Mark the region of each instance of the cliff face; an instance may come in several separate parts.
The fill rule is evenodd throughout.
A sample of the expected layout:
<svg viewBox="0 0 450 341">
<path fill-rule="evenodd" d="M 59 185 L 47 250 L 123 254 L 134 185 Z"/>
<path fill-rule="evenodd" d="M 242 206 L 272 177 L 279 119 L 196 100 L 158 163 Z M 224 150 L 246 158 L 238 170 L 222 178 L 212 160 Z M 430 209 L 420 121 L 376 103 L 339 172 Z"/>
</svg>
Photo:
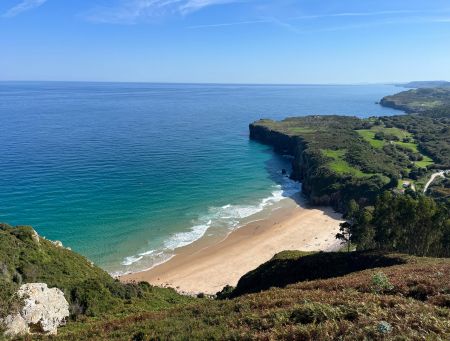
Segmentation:
<svg viewBox="0 0 450 341">
<path fill-rule="evenodd" d="M 312 191 L 312 187 L 310 181 L 314 167 L 315 161 L 305 152 L 307 148 L 307 143 L 302 138 L 297 136 L 295 137 L 272 130 L 267 127 L 253 123 L 249 125 L 250 131 L 250 139 L 272 146 L 275 152 L 280 154 L 293 156 L 291 178 L 302 182 L 302 192 L 311 199 L 310 195 Z"/>
<path fill-rule="evenodd" d="M 272 146 L 275 152 L 284 155 L 289 155 L 294 157 L 292 164 L 292 171 L 291 178 L 298 181 L 303 181 L 306 173 L 307 173 L 305 167 L 307 165 L 308 161 L 304 154 L 306 147 L 306 142 L 299 137 L 294 137 L 272 130 L 267 127 L 253 123 L 249 125 L 250 131 L 250 139 Z"/>
<path fill-rule="evenodd" d="M 294 156 L 295 152 L 298 142 L 298 138 L 291 137 L 285 134 L 275 131 L 271 130 L 267 127 L 256 124 L 252 123 L 254 124 L 250 124 L 250 138 L 253 140 L 272 146 L 276 152 L 281 154 Z"/>
<path fill-rule="evenodd" d="M 395 100 L 390 97 L 392 96 L 386 96 L 388 97 L 384 97 L 380 102 L 380 105 L 390 108 L 406 112 L 407 113 L 411 113 L 415 111 L 412 108 L 405 104 L 402 104 Z"/>
</svg>

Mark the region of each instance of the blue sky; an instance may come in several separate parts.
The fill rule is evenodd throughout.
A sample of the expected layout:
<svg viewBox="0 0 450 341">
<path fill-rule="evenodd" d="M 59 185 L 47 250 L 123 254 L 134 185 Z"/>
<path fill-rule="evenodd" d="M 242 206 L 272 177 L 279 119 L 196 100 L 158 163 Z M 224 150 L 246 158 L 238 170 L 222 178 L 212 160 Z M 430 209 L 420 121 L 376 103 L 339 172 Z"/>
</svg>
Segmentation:
<svg viewBox="0 0 450 341">
<path fill-rule="evenodd" d="M 0 0 L 0 80 L 76 80 L 101 81 L 188 82 L 247 83 L 353 83 L 443 79 L 450 80 L 450 0 L 200 0 Z"/>
</svg>

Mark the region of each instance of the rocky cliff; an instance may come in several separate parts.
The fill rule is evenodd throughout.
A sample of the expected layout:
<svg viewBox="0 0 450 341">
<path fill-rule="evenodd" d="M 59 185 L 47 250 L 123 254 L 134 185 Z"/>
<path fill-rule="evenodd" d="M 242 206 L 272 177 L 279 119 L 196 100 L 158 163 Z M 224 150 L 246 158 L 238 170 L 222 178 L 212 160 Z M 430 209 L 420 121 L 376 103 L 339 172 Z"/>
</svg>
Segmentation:
<svg viewBox="0 0 450 341">
<path fill-rule="evenodd" d="M 268 127 L 257 122 L 256 122 L 249 125 L 250 133 L 250 138 L 261 143 L 269 145 L 273 147 L 275 152 L 285 155 L 289 155 L 293 157 L 291 178 L 298 181 L 302 182 L 302 193 L 310 199 L 314 203 L 327 205 L 331 204 L 330 200 L 322 198 L 315 194 L 313 183 L 314 183 L 314 175 L 319 165 L 314 155 L 309 152 L 307 143 L 301 136 L 292 136 L 288 134 L 273 130 Z"/>
<path fill-rule="evenodd" d="M 377 194 L 385 185 L 379 176 L 354 177 L 348 174 L 340 174 L 333 171 L 328 167 L 329 159 L 322 153 L 323 149 L 333 148 L 339 144 L 350 145 L 349 140 L 355 138 L 352 131 L 346 126 L 354 123 L 353 118 L 332 116 L 334 117 L 303 117 L 298 121 L 288 121 L 281 122 L 281 126 L 276 122 L 268 120 L 262 120 L 252 123 L 249 127 L 251 139 L 274 147 L 275 152 L 289 155 L 293 157 L 291 178 L 298 181 L 302 182 L 302 192 L 309 200 L 314 205 L 333 206 L 336 210 L 343 211 L 349 199 L 355 199 L 366 202 L 374 200 Z M 314 125 L 321 127 L 313 133 L 310 128 Z M 345 141 L 337 141 L 336 133 L 340 139 L 344 136 Z"/>
</svg>

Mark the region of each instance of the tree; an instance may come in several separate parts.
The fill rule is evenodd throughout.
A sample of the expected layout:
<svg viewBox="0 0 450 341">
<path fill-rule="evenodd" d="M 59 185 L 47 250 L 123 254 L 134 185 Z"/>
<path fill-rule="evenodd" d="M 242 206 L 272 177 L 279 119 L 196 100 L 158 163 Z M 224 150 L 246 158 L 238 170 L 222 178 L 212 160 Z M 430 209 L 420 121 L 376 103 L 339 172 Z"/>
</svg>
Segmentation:
<svg viewBox="0 0 450 341">
<path fill-rule="evenodd" d="M 343 241 L 343 243 L 347 243 L 349 253 L 351 244 L 352 236 L 352 231 L 357 221 L 359 212 L 359 206 L 356 201 L 352 199 L 348 204 L 347 211 L 344 217 L 347 221 L 340 224 L 340 233 L 336 234 L 336 239 L 339 239 Z"/>
<path fill-rule="evenodd" d="M 336 235 L 336 239 L 342 240 L 343 245 L 344 244 L 347 244 L 347 252 L 350 252 L 351 240 L 351 226 L 348 222 L 344 222 L 340 224 L 340 233 L 337 233 Z"/>
<path fill-rule="evenodd" d="M 352 242 L 357 245 L 357 250 L 366 250 L 375 248 L 374 238 L 375 234 L 374 228 L 372 224 L 373 214 L 373 207 L 365 207 L 359 215 L 357 223 L 353 226 L 352 233 Z"/>
<path fill-rule="evenodd" d="M 398 177 L 394 176 L 392 178 L 391 176 L 390 182 L 386 185 L 386 189 L 397 188 L 398 184 L 399 184 L 399 180 Z"/>
<path fill-rule="evenodd" d="M 376 134 L 375 132 L 374 139 L 379 140 L 384 140 L 385 138 L 385 134 L 382 132 L 377 132 Z"/>
</svg>

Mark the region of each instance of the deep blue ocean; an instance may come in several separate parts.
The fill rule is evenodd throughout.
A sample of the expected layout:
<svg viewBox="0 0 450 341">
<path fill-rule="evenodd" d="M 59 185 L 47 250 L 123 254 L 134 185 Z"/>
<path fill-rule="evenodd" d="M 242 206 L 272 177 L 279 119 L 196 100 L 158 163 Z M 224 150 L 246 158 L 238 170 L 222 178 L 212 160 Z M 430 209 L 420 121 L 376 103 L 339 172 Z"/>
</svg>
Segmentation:
<svg viewBox="0 0 450 341">
<path fill-rule="evenodd" d="M 322 86 L 179 85 L 173 84 L 23 82 L 0 82 L 0 221 L 15 225 L 31 225 L 42 235 L 53 240 L 59 240 L 113 273 L 144 269 L 167 259 L 176 247 L 189 244 L 205 234 L 226 233 L 240 226 L 242 222 L 298 188 L 280 175 L 280 169 L 287 167 L 288 161 L 272 153 L 270 148 L 248 140 L 248 123 L 261 118 L 281 119 L 290 116 L 314 114 L 339 114 L 363 117 L 400 113 L 376 104 L 383 96 L 399 92 L 398 88 L 388 85 Z"/>
</svg>

